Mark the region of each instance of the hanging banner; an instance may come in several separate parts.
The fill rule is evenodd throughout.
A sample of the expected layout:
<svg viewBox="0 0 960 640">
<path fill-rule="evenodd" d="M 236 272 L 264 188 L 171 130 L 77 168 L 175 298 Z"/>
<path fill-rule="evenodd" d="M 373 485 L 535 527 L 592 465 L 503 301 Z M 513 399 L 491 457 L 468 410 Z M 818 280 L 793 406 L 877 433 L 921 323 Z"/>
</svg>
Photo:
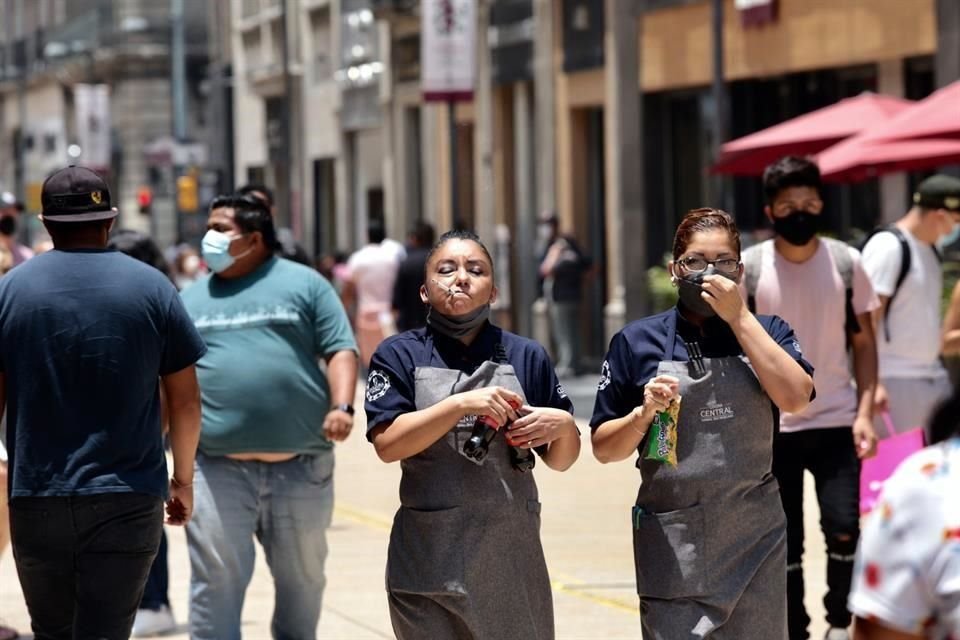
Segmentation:
<svg viewBox="0 0 960 640">
<path fill-rule="evenodd" d="M 735 0 L 735 6 L 740 16 L 742 26 L 746 27 L 757 26 L 762 26 L 776 21 L 777 17 L 777 0 Z"/>
<path fill-rule="evenodd" d="M 111 119 L 109 86 L 105 84 L 76 84 L 74 88 L 74 100 L 76 120 L 77 143 L 80 148 L 79 162 L 92 169 L 107 170 L 111 165 Z"/>
<path fill-rule="evenodd" d="M 421 55 L 421 85 L 424 101 L 472 101 L 475 81 L 476 49 L 476 0 L 423 0 L 421 7 L 422 26 Z"/>
</svg>

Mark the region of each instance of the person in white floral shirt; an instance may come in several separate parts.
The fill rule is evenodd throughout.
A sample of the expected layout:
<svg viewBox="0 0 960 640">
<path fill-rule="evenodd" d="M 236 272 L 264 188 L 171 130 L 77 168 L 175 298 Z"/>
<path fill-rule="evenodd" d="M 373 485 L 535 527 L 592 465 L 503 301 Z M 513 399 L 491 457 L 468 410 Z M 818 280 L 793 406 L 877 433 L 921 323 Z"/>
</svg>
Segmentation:
<svg viewBox="0 0 960 640">
<path fill-rule="evenodd" d="M 856 617 L 854 640 L 960 640 L 960 393 L 955 395 L 939 408 L 932 420 L 930 431 L 933 444 L 905 460 L 885 484 L 880 501 L 864 527 L 858 549 L 849 607 Z"/>
</svg>

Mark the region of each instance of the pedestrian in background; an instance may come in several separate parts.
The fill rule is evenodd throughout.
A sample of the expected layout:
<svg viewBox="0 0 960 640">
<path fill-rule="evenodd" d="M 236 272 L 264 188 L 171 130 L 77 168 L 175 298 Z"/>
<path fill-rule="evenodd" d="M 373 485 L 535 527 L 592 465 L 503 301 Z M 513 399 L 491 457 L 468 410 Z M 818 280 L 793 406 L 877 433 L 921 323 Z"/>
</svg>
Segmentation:
<svg viewBox="0 0 960 640">
<path fill-rule="evenodd" d="M 539 274 L 542 284 L 542 294 L 547 301 L 552 336 L 556 349 L 557 372 L 560 377 L 577 375 L 579 368 L 580 323 L 579 318 L 583 276 L 591 262 L 582 252 L 574 238 L 567 234 L 560 234 L 559 218 L 555 215 L 550 215 L 541 222 L 541 231 L 546 247 L 539 264 Z"/>
<path fill-rule="evenodd" d="M 12 256 L 12 266 L 17 266 L 34 256 L 34 251 L 19 243 L 18 238 L 20 218 L 24 210 L 23 204 L 11 192 L 2 192 L 0 196 L 0 246 Z"/>
<path fill-rule="evenodd" d="M 367 436 L 384 462 L 401 462 L 400 506 L 391 531 L 386 576 L 390 613 L 395 634 L 400 640 L 489 638 L 547 640 L 554 638 L 553 609 L 549 578 L 540 539 L 540 504 L 534 476 L 529 471 L 534 449 L 551 469 L 565 471 L 577 460 L 581 446 L 570 403 L 558 381 L 544 348 L 535 342 L 503 331 L 489 322 L 490 306 L 497 297 L 491 256 L 475 234 L 466 230 L 446 232 L 430 254 L 419 297 L 429 308 L 426 328 L 404 332 L 381 343 L 373 357 L 366 389 Z M 473 456 L 464 448 L 481 416 L 505 434 L 490 441 L 486 456 Z"/>
<path fill-rule="evenodd" d="M 0 275 L 6 274 L 15 264 L 18 255 L 22 261 L 30 257 L 29 251 L 19 245 L 12 239 L 16 229 L 16 222 L 23 207 L 10 192 L 0 193 Z M 9 518 L 7 488 L 8 471 L 7 466 L 7 454 L 5 446 L 6 420 L 4 416 L 0 421 L 0 557 L 9 543 Z M 19 636 L 15 630 L 0 623 L 0 640 L 9 640 Z"/>
<path fill-rule="evenodd" d="M 186 528 L 192 570 L 190 608 L 191 637 L 196 640 L 235 640 L 241 637 L 241 610 L 255 561 L 254 537 L 262 546 L 275 583 L 275 603 L 271 628 L 274 639 L 309 640 L 315 637 L 325 585 L 326 533 L 333 511 L 334 442 L 344 440 L 352 430 L 357 372 L 356 347 L 344 309 L 331 285 L 316 270 L 276 256 L 277 243 L 271 212 L 261 200 L 243 196 L 220 196 L 211 203 L 207 232 L 202 241 L 203 258 L 213 273 L 182 292 L 184 304 L 210 348 L 198 365 L 203 407 L 203 424 L 196 467 L 197 516 Z M 326 373 L 318 365 L 317 358 L 325 359 Z"/>
<path fill-rule="evenodd" d="M 804 356 L 816 370 L 817 397 L 803 411 L 782 411 L 779 432 L 775 440 L 773 472 L 778 480 L 788 527 L 787 587 L 790 640 L 808 639 L 809 618 L 804 605 L 804 584 L 802 561 L 804 543 L 803 494 L 805 469 L 813 473 L 827 553 L 827 591 L 824 601 L 829 628 L 825 640 L 848 640 L 851 617 L 847 607 L 854 553 L 859 535 L 859 501 L 860 459 L 874 454 L 876 440 L 873 428 L 873 413 L 877 374 L 877 355 L 871 315 L 880 305 L 861 263 L 859 252 L 844 243 L 819 236 L 824 220 L 819 167 L 804 158 L 786 157 L 767 167 L 763 177 L 765 213 L 772 223 L 776 237 L 750 248 L 743 255 L 745 270 L 742 288 L 752 312 L 779 316 L 791 325 L 804 344 Z M 852 354 L 853 376 L 848 366 L 848 343 Z"/>
<path fill-rule="evenodd" d="M 935 411 L 928 430 L 933 445 L 907 458 L 884 484 L 880 500 L 866 521 L 858 550 L 849 605 L 856 617 L 854 640 L 951 640 L 960 637 L 960 495 L 957 490 L 960 485 L 960 395 L 955 394 Z"/>
<path fill-rule="evenodd" d="M 194 364 L 206 351 L 170 280 L 153 268 L 106 247 L 116 213 L 105 180 L 87 168 L 70 166 L 51 175 L 42 186 L 42 218 L 56 249 L 23 264 L 0 281 L 0 408 L 7 402 L 11 533 L 16 563 L 35 637 L 128 639 L 162 533 L 164 496 L 169 524 L 185 525 L 192 515 L 194 459 L 200 424 L 200 404 Z M 168 481 L 161 432 L 159 384 L 164 385 L 175 471 Z"/>
<path fill-rule="evenodd" d="M 400 264 L 393 290 L 392 306 L 396 321 L 396 329 L 401 332 L 424 327 L 426 323 L 426 314 L 427 306 L 420 300 L 419 291 L 423 284 L 428 254 L 435 243 L 435 232 L 433 226 L 423 221 L 418 221 L 408 235 L 408 249 L 405 257 Z"/>
<path fill-rule="evenodd" d="M 880 306 L 873 314 L 878 337 L 879 375 L 881 384 L 876 403 L 879 410 L 888 410 L 893 424 L 900 431 L 926 425 L 935 407 L 950 395 L 951 387 L 948 374 L 941 360 L 942 337 L 941 302 L 943 279 L 940 255 L 937 246 L 951 244 L 960 232 L 960 179 L 944 175 L 935 175 L 921 182 L 913 198 L 914 204 L 907 214 L 892 226 L 875 233 L 863 248 L 863 265 L 880 299 Z M 891 437 L 882 421 L 877 414 L 875 422 L 877 431 Z"/>
<path fill-rule="evenodd" d="M 354 310 L 354 327 L 360 351 L 360 361 L 364 369 L 368 367 L 372 354 L 385 336 L 395 331 L 392 312 L 393 290 L 402 256 L 395 247 L 396 243 L 387 241 L 382 221 L 370 220 L 367 231 L 368 243 L 352 255 L 347 261 L 346 280 L 342 296 L 346 307 Z"/>
<path fill-rule="evenodd" d="M 689 211 L 677 230 L 669 270 L 680 297 L 675 309 L 631 323 L 613 337 L 604 362 L 591 424 L 594 456 L 603 463 L 619 461 L 638 453 L 641 484 L 633 511 L 634 548 L 643 637 L 648 640 L 713 637 L 735 639 L 782 640 L 786 633 L 786 523 L 772 468 L 772 447 L 778 411 L 801 411 L 813 396 L 812 366 L 803 359 L 798 341 L 791 327 L 778 317 L 752 315 L 747 309 L 736 286 L 742 275 L 739 232 L 728 213 L 713 209 Z M 667 410 L 677 402 L 675 458 L 668 463 L 667 435 L 648 435 L 656 419 L 658 429 L 666 428 L 658 414 Z M 652 445 L 660 458 L 649 453 Z"/>
<path fill-rule="evenodd" d="M 166 533 L 163 531 L 157 555 L 151 567 L 132 630 L 132 637 L 147 637 L 173 631 L 176 627 L 169 600 L 168 545 Z M 171 272 L 161 250 L 148 236 L 138 231 L 129 229 L 122 229 L 113 233 L 108 243 L 108 248 L 118 251 L 153 267 L 172 280 Z M 161 387 L 161 427 L 165 436 L 168 428 L 167 412 L 164 394 Z"/>
<path fill-rule="evenodd" d="M 303 265 L 311 266 L 311 262 L 305 249 L 296 241 L 292 232 L 289 228 L 276 227 L 276 231 L 279 253 L 284 258 Z M 246 184 L 237 190 L 237 194 L 254 197 L 262 201 L 267 205 L 272 217 L 276 220 L 277 210 L 274 192 L 263 184 Z"/>
</svg>

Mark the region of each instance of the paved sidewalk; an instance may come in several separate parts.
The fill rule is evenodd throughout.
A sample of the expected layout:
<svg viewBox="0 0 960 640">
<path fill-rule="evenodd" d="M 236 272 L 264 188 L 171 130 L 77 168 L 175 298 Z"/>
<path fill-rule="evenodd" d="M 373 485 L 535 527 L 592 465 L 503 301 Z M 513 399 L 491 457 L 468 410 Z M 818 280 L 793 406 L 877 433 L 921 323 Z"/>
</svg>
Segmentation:
<svg viewBox="0 0 960 640">
<path fill-rule="evenodd" d="M 584 448 L 579 462 L 567 473 L 554 473 L 539 464 L 536 471 L 543 504 L 543 540 L 554 588 L 558 640 L 639 639 L 640 633 L 636 602 L 628 512 L 635 496 L 638 475 L 630 462 L 601 466 L 591 455 L 584 424 Z M 335 481 L 337 506 L 329 536 L 328 583 L 318 637 L 323 639 L 354 640 L 393 638 L 384 594 L 384 572 L 389 529 L 398 501 L 399 465 L 382 464 L 364 438 L 362 417 L 348 443 L 338 446 Z M 821 597 L 825 587 L 825 561 L 812 485 L 808 483 L 808 542 L 807 547 L 808 605 L 815 621 L 811 636 L 818 640 L 824 633 Z M 259 549 L 257 567 L 248 591 L 243 616 L 244 638 L 255 640 L 268 639 L 273 600 L 272 581 Z M 186 623 L 189 579 L 189 567 L 183 530 L 169 527 L 170 547 L 171 600 L 178 622 Z M 0 618 L 25 632 L 30 627 L 18 585 L 12 560 L 8 551 L 0 562 Z M 185 625 L 169 638 L 189 638 Z"/>
</svg>

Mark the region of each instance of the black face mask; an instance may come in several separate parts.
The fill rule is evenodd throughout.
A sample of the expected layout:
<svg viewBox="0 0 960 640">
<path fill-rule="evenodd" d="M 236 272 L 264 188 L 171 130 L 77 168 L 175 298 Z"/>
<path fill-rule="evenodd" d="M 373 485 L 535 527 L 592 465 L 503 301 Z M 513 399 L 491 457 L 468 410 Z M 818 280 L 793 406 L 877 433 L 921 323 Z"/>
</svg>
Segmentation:
<svg viewBox="0 0 960 640">
<path fill-rule="evenodd" d="M 787 242 L 796 246 L 804 246 L 815 236 L 820 229 L 821 216 L 802 210 L 794 210 L 782 218 L 774 218 L 773 223 L 775 232 Z"/>
<path fill-rule="evenodd" d="M 0 217 L 0 234 L 7 236 L 15 235 L 17 223 L 16 218 L 9 216 Z"/>
<path fill-rule="evenodd" d="M 677 277 L 677 283 L 679 300 L 683 308 L 703 318 L 710 318 L 716 315 L 716 311 L 701 297 L 703 280 L 706 275 L 720 275 L 736 282 L 736 276 L 717 271 L 711 264 L 704 272 L 696 274 L 690 274 L 684 277 Z"/>
</svg>

